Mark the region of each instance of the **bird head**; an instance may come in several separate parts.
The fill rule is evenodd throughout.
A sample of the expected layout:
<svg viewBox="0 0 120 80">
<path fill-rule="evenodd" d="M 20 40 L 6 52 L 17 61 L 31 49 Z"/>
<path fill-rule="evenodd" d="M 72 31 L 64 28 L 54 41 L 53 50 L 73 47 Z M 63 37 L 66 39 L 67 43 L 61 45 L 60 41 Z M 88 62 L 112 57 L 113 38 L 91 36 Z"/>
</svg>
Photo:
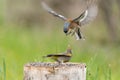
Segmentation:
<svg viewBox="0 0 120 80">
<path fill-rule="evenodd" d="M 70 28 L 71 22 L 73 20 L 69 20 L 65 21 L 63 30 L 66 35 L 70 32 Z"/>
<path fill-rule="evenodd" d="M 68 45 L 67 49 L 67 53 L 72 53 L 72 50 L 71 45 Z"/>
<path fill-rule="evenodd" d="M 64 29 L 63 30 L 65 34 L 67 34 L 69 29 L 70 23 L 71 22 L 66 21 L 64 24 Z"/>
</svg>

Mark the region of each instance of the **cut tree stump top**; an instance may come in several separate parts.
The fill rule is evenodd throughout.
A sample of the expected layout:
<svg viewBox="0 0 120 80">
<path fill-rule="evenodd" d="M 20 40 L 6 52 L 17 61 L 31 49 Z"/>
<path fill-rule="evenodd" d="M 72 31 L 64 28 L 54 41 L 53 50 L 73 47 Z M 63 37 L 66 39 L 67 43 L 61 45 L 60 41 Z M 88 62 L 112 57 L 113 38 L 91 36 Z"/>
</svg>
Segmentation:
<svg viewBox="0 0 120 80">
<path fill-rule="evenodd" d="M 35 62 L 33 63 L 29 63 L 24 65 L 24 80 L 86 80 L 86 65 L 83 63 L 64 63 L 60 64 L 56 63 L 45 63 L 39 62 Z"/>
</svg>

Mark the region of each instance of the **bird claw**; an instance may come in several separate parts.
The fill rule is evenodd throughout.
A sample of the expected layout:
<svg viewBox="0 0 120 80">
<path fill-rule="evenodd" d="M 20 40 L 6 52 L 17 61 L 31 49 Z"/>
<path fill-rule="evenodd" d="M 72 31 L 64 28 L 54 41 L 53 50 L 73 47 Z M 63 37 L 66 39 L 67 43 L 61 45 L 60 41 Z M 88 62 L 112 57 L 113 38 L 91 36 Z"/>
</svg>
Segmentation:
<svg viewBox="0 0 120 80">
<path fill-rule="evenodd" d="M 81 40 L 79 39 L 85 40 L 85 38 L 81 33 L 81 38 L 79 37 L 77 33 L 75 33 L 76 40 Z"/>
</svg>

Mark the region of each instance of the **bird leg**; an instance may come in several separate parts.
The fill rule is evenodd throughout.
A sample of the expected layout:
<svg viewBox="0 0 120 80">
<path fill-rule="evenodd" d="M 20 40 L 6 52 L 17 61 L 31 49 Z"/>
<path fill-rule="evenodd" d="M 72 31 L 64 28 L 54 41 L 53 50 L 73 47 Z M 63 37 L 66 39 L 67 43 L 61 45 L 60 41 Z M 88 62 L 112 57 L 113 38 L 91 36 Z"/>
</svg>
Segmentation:
<svg viewBox="0 0 120 80">
<path fill-rule="evenodd" d="M 72 31 L 71 36 L 73 36 L 74 35 L 77 28 L 75 27 Z"/>
<path fill-rule="evenodd" d="M 77 33 L 75 31 L 75 34 L 76 40 L 80 40 L 80 39 Z"/>
</svg>

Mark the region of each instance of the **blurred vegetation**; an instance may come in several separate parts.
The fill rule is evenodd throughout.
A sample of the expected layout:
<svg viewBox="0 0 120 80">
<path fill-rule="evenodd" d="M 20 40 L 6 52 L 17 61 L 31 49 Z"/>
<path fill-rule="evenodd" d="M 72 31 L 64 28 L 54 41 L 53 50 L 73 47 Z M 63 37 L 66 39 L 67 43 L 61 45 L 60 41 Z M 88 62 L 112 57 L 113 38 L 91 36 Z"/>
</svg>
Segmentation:
<svg viewBox="0 0 120 80">
<path fill-rule="evenodd" d="M 47 54 L 65 51 L 68 44 L 72 45 L 73 51 L 73 57 L 71 61 L 72 62 L 83 62 L 87 64 L 87 80 L 117 80 L 119 79 L 120 69 L 119 70 L 120 64 L 120 57 L 119 59 L 120 53 L 120 44 L 119 29 L 120 31 L 119 25 L 120 25 L 119 21 L 120 17 L 119 12 L 119 5 L 117 5 L 115 1 L 113 2 L 112 3 L 113 7 L 112 8 L 112 19 L 115 23 L 114 30 L 116 37 L 116 41 L 112 40 L 111 35 L 112 37 L 111 32 L 109 34 L 109 27 L 107 19 L 102 19 L 106 16 L 101 14 L 106 14 L 103 9 L 105 9 L 100 7 L 98 16 L 97 17 L 95 21 L 94 21 L 90 24 L 86 26 L 81 28 L 82 32 L 85 37 L 86 40 L 84 40 L 76 41 L 74 37 L 68 36 L 66 36 L 63 32 L 63 23 L 60 19 L 55 18 L 42 9 L 40 4 L 40 0 L 0 0 L 0 79 L 3 80 L 5 79 L 4 76 L 6 75 L 6 80 L 22 80 L 23 78 L 23 67 L 25 63 L 37 61 L 42 61 L 42 56 Z M 79 0 L 78 0 L 74 3 L 75 0 L 67 0 L 63 1 L 57 0 L 49 0 L 51 1 L 46 1 L 50 6 L 60 13 L 65 15 L 68 17 L 73 18 L 77 16 L 80 11 L 79 3 Z M 48 62 L 52 60 L 46 59 L 45 62 Z M 77 6 L 72 6 L 75 5 Z"/>
</svg>

